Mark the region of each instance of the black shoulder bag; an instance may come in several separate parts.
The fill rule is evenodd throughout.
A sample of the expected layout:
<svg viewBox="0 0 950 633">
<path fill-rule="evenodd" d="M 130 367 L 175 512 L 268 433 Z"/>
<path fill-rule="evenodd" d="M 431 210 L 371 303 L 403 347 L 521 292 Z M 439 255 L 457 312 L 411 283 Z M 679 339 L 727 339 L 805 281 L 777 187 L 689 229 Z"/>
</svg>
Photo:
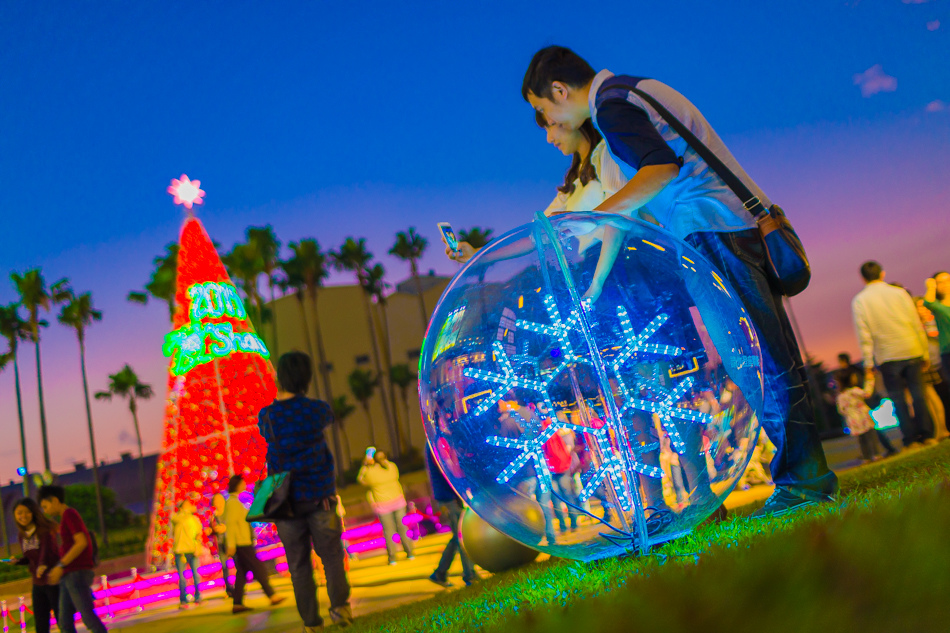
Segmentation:
<svg viewBox="0 0 950 633">
<path fill-rule="evenodd" d="M 623 86 L 636 94 L 654 108 L 657 112 L 715 172 L 735 194 L 755 219 L 766 247 L 767 259 L 766 271 L 773 286 L 785 296 L 791 297 L 800 293 L 808 286 L 811 275 L 809 262 L 801 241 L 781 207 L 774 204 L 768 209 L 716 155 L 654 97 L 633 86 Z"/>
</svg>

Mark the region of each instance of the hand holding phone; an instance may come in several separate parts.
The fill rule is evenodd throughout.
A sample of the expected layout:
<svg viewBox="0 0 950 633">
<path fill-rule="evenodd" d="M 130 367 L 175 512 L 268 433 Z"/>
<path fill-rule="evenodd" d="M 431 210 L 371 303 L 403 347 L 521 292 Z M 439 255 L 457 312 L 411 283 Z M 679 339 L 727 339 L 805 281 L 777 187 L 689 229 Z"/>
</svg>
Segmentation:
<svg viewBox="0 0 950 633">
<path fill-rule="evenodd" d="M 437 225 L 442 235 L 443 240 L 452 251 L 454 253 L 458 253 L 459 249 L 459 243 L 454 231 L 448 222 L 439 222 Z"/>
</svg>

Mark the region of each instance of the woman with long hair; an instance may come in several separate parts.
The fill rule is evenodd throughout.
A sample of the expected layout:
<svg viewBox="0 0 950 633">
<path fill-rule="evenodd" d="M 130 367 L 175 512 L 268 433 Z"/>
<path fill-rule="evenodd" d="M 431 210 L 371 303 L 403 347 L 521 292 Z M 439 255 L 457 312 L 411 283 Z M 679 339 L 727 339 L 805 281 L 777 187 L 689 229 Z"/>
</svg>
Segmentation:
<svg viewBox="0 0 950 633">
<path fill-rule="evenodd" d="M 59 564 L 59 548 L 56 536 L 59 526 L 44 515 L 37 502 L 32 499 L 25 498 L 18 501 L 14 508 L 14 516 L 18 532 L 18 540 L 23 556 L 21 563 L 29 565 L 32 584 L 32 605 L 37 633 L 49 633 L 51 616 L 55 616 L 59 602 L 59 585 L 49 581 L 48 572 Z"/>
</svg>

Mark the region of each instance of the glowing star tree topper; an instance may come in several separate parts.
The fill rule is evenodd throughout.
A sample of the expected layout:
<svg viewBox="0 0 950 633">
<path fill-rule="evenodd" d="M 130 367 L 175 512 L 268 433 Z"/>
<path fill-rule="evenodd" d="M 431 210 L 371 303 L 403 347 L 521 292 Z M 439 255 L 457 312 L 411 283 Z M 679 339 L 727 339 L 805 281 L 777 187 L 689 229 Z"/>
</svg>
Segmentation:
<svg viewBox="0 0 950 633">
<path fill-rule="evenodd" d="M 203 204 L 204 190 L 200 189 L 200 180 L 190 180 L 187 175 L 182 174 L 180 179 L 172 179 L 171 184 L 166 191 L 174 197 L 174 203 L 183 205 L 187 209 L 191 210 L 194 204 Z"/>
</svg>

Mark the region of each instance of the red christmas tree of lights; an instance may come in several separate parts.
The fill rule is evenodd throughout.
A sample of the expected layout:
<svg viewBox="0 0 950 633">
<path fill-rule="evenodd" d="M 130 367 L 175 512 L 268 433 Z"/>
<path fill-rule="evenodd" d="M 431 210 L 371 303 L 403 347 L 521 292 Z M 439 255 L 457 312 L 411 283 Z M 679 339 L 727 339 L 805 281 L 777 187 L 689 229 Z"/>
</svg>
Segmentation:
<svg viewBox="0 0 950 633">
<path fill-rule="evenodd" d="M 172 331 L 165 338 L 164 353 L 171 357 L 162 449 L 158 460 L 154 508 L 147 553 L 149 565 L 170 565 L 172 558 L 172 531 L 170 519 L 183 500 L 194 501 L 203 525 L 210 525 L 210 500 L 215 493 L 226 491 L 228 477 L 242 473 L 249 485 L 261 479 L 265 466 L 266 445 L 257 428 L 257 417 L 261 408 L 272 401 L 276 393 L 274 374 L 267 349 L 255 332 L 244 307 L 206 231 L 196 218 L 189 216 L 181 230 L 177 269 L 176 307 Z"/>
</svg>

